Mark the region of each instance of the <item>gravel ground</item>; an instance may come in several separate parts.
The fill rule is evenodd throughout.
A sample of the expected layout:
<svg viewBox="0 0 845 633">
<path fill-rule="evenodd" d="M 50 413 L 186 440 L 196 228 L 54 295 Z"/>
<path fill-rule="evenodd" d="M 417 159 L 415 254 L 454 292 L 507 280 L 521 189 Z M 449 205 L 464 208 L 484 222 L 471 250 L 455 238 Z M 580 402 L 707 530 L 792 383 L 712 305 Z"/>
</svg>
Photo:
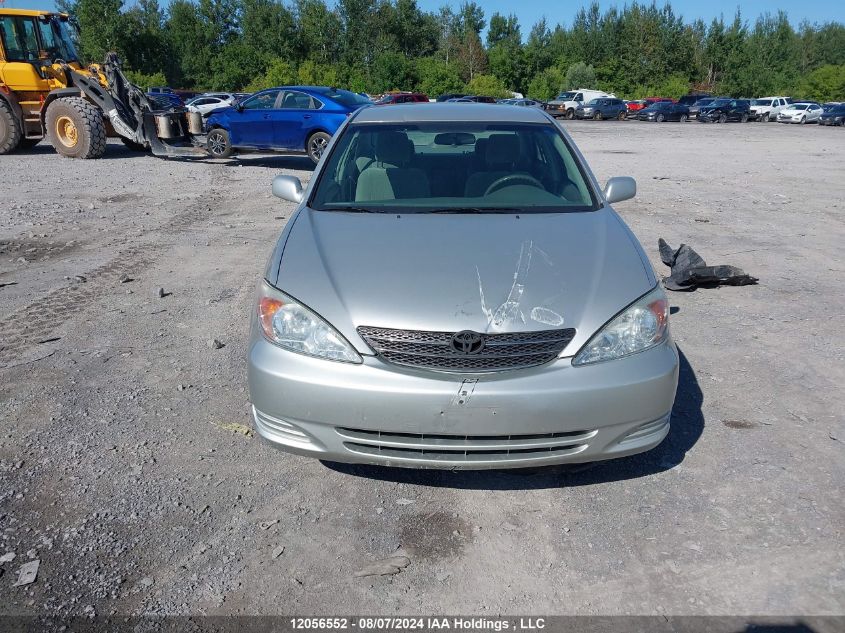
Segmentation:
<svg viewBox="0 0 845 633">
<path fill-rule="evenodd" d="M 329 465 L 275 451 L 252 435 L 245 375 L 248 320 L 256 284 L 271 247 L 294 207 L 270 197 L 270 180 L 278 172 L 310 177 L 308 159 L 260 155 L 224 162 L 177 162 L 135 154 L 112 142 L 104 160 L 80 162 L 60 158 L 44 144 L 25 154 L 0 157 L 3 191 L 0 212 L 0 553 L 16 555 L 0 565 L 0 614 L 329 614 L 333 613 L 758 614 L 845 614 L 843 366 L 845 134 L 842 129 L 768 124 L 724 125 L 575 122 L 566 124 L 601 181 L 613 175 L 633 175 L 640 185 L 637 199 L 618 205 L 662 275 L 656 239 L 693 245 L 710 264 L 731 263 L 760 278 L 760 285 L 672 294 L 674 335 L 684 360 L 670 438 L 652 452 L 574 472 L 424 472 Z M 411 563 L 396 576 L 357 578 L 354 571 L 401 548 Z M 21 564 L 40 559 L 37 581 L 14 588 Z"/>
</svg>

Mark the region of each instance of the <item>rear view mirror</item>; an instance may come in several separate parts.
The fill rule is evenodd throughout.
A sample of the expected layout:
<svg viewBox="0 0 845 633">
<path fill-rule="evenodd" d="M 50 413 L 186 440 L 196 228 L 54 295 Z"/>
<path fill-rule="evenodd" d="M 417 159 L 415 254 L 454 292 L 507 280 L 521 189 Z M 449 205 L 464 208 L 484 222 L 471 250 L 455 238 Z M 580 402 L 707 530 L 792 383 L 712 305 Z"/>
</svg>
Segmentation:
<svg viewBox="0 0 845 633">
<path fill-rule="evenodd" d="M 616 202 L 620 202 L 635 197 L 637 188 L 635 179 L 628 177 L 613 177 L 608 180 L 604 190 L 604 195 L 608 204 L 612 204 Z"/>
<path fill-rule="evenodd" d="M 278 175 L 273 179 L 272 186 L 272 191 L 273 195 L 284 200 L 296 203 L 301 202 L 303 195 L 303 190 L 301 182 L 298 177 L 282 175 Z"/>
<path fill-rule="evenodd" d="M 474 134 L 463 132 L 450 132 L 446 133 L 440 133 L 435 136 L 434 141 L 434 145 L 449 146 L 454 146 L 471 145 L 475 143 L 476 139 Z"/>
</svg>

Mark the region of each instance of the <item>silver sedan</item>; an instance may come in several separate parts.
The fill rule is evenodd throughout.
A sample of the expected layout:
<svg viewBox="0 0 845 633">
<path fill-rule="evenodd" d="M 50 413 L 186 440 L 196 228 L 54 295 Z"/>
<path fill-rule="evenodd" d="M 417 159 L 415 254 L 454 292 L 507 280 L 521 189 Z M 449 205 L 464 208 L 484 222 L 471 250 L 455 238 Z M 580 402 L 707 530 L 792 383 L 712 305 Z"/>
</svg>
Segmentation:
<svg viewBox="0 0 845 633">
<path fill-rule="evenodd" d="M 358 110 L 337 132 L 304 192 L 297 178 L 278 175 L 272 184 L 275 195 L 298 204 L 269 261 L 255 305 L 248 361 L 250 391 L 256 429 L 266 440 L 287 451 L 333 461 L 430 468 L 469 469 L 520 467 L 608 459 L 650 450 L 667 436 L 678 377 L 678 355 L 669 333 L 667 299 L 638 241 L 610 205 L 635 196 L 636 186 L 631 178 L 611 178 L 602 190 L 566 131 L 541 109 L 496 105 L 463 106 L 445 103 Z"/>
</svg>

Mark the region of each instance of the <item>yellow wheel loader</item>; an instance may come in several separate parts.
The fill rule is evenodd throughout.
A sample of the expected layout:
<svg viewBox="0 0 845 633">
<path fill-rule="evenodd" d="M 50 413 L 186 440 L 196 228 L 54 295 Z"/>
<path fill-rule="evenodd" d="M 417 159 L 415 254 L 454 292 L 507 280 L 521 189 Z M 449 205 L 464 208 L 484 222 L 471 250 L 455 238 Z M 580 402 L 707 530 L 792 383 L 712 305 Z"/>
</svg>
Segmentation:
<svg viewBox="0 0 845 633">
<path fill-rule="evenodd" d="M 198 113 L 190 113 L 184 108 L 161 109 L 123 75 L 117 54 L 109 53 L 102 64 L 81 65 L 76 50 L 74 32 L 66 14 L 37 11 L 0 8 L 0 155 L 34 146 L 45 136 L 61 156 L 77 158 L 98 158 L 105 152 L 107 136 L 117 136 L 132 149 L 149 149 L 158 156 L 205 156 L 202 119 Z"/>
</svg>

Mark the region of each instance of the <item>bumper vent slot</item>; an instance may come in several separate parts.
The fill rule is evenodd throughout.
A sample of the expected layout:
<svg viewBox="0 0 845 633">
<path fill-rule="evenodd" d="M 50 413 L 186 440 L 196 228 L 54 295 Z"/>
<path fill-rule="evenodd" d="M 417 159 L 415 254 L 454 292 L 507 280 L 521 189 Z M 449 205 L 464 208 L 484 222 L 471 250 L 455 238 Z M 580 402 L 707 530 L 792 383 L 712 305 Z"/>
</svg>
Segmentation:
<svg viewBox="0 0 845 633">
<path fill-rule="evenodd" d="M 461 373 L 489 372 L 527 368 L 544 364 L 556 359 L 574 337 L 576 331 L 572 328 L 520 333 L 480 334 L 484 344 L 479 353 L 465 354 L 454 349 L 451 344 L 454 333 L 392 329 L 361 326 L 356 329 L 361 336 L 383 360 L 398 365 L 415 368 Z"/>
<path fill-rule="evenodd" d="M 423 461 L 438 460 L 458 462 L 489 461 L 515 461 L 565 455 L 579 453 L 588 447 L 587 441 L 596 435 L 596 431 L 580 431 L 511 435 L 460 435 L 403 433 L 355 429 L 339 427 L 335 431 L 344 439 L 344 446 L 350 451 L 363 454 Z"/>
</svg>

